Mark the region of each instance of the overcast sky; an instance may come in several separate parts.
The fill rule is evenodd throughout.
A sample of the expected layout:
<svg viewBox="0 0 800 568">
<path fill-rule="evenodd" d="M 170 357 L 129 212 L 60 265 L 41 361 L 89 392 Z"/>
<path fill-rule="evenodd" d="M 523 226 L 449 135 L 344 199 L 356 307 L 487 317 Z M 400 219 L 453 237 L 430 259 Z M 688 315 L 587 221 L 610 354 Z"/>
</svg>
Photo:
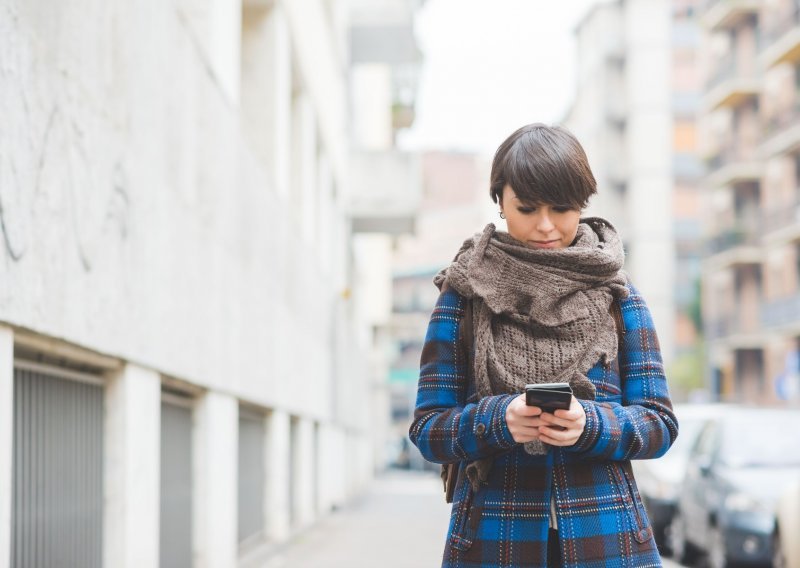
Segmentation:
<svg viewBox="0 0 800 568">
<path fill-rule="evenodd" d="M 573 37 L 574 26 L 595 0 L 568 0 L 560 3 L 550 0 L 427 0 L 416 19 L 415 29 L 424 58 L 414 126 L 400 140 L 402 147 L 410 149 L 438 149 L 475 151 L 491 154 L 505 137 L 518 127 L 531 122 L 553 123 L 562 119 L 573 97 L 575 60 Z"/>
</svg>

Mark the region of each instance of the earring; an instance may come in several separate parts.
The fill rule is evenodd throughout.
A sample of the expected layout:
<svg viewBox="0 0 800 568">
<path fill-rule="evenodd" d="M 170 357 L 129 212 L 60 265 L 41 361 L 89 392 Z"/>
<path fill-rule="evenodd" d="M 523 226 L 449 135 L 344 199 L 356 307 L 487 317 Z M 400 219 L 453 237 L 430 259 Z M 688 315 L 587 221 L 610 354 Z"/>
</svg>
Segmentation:
<svg viewBox="0 0 800 568">
<path fill-rule="evenodd" d="M 505 216 L 503 212 L 501 211 L 500 210 L 499 215 L 501 219 L 505 219 Z"/>
</svg>

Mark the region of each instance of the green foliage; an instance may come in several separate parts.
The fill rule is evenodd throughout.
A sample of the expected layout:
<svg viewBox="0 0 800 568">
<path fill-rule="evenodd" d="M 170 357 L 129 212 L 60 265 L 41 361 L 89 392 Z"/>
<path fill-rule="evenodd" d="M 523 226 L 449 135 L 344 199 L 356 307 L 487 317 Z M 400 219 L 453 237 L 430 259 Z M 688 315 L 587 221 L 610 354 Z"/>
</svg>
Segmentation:
<svg viewBox="0 0 800 568">
<path fill-rule="evenodd" d="M 702 334 L 703 332 L 701 293 L 701 280 L 699 277 L 695 280 L 694 287 L 695 288 L 692 301 L 690 303 L 686 308 L 687 314 L 693 323 L 698 334 Z"/>
<path fill-rule="evenodd" d="M 673 361 L 667 370 L 667 377 L 669 381 L 670 388 L 673 392 L 673 398 L 680 399 L 685 399 L 692 391 L 704 388 L 704 376 L 705 344 L 703 340 L 699 339 L 692 348 L 677 356 Z"/>
</svg>

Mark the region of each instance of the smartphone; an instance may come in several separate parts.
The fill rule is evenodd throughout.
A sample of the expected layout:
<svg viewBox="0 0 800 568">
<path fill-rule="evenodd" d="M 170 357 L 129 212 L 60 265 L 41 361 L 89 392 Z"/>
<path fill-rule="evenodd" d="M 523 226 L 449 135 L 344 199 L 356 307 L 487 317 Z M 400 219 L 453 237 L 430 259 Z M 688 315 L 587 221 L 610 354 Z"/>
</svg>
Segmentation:
<svg viewBox="0 0 800 568">
<path fill-rule="evenodd" d="M 539 406 L 543 411 L 551 413 L 558 409 L 569 409 L 571 403 L 572 393 L 572 389 L 568 383 L 542 383 L 538 384 L 529 384 L 525 386 L 526 398 L 526 404 L 529 406 Z"/>
</svg>

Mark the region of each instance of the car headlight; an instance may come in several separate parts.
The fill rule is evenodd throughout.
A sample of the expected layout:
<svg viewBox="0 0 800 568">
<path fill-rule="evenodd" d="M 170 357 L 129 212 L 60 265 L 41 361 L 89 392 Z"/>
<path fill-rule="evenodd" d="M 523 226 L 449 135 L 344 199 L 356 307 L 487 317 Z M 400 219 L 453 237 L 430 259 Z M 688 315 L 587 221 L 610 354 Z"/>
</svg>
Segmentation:
<svg viewBox="0 0 800 568">
<path fill-rule="evenodd" d="M 763 510 L 763 507 L 761 503 L 749 495 L 742 493 L 732 493 L 725 498 L 724 505 L 725 509 L 734 512 L 753 512 Z"/>
</svg>

